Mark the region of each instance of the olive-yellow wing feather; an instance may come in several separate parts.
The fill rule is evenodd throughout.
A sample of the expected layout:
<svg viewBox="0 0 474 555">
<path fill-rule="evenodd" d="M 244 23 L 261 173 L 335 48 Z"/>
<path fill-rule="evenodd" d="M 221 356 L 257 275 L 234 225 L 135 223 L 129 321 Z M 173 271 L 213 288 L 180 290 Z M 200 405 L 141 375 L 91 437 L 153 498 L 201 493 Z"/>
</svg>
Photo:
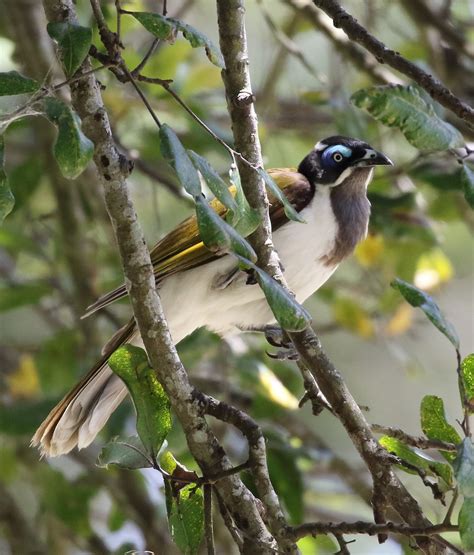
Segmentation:
<svg viewBox="0 0 474 555">
<path fill-rule="evenodd" d="M 207 249 L 200 238 L 196 215 L 192 215 L 170 232 L 153 247 L 150 253 L 157 283 L 173 274 L 199 266 L 219 256 Z M 307 204 L 313 193 L 313 188 L 305 177 L 294 169 L 286 168 L 268 170 L 268 172 L 293 206 L 298 211 L 302 210 Z M 89 307 L 84 317 L 88 316 L 115 301 L 127 295 L 125 286 L 123 285 L 101 297 Z M 274 231 L 287 221 L 282 204 L 269 194 L 270 206 L 270 215 Z M 226 207 L 215 198 L 209 203 L 219 216 L 225 218 L 227 211 Z M 230 192 L 235 196 L 235 187 L 230 187 Z"/>
</svg>

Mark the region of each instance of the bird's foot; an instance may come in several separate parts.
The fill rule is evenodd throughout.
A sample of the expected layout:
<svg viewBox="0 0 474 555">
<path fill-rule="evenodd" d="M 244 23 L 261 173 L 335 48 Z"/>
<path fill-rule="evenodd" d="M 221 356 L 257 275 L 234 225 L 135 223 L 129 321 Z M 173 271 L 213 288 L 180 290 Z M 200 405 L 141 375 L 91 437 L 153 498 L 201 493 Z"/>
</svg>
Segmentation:
<svg viewBox="0 0 474 555">
<path fill-rule="evenodd" d="M 274 347 L 285 348 L 290 348 L 292 345 L 291 341 L 287 334 L 285 330 L 284 330 L 278 326 L 272 325 L 266 325 L 262 331 L 264 332 L 265 338 L 270 345 Z"/>
<path fill-rule="evenodd" d="M 279 348 L 279 350 L 275 353 L 271 353 L 267 351 L 267 355 L 271 358 L 278 360 L 286 360 L 295 361 L 299 359 L 299 355 L 293 345 L 286 332 L 279 327 L 270 325 L 265 327 L 264 330 L 265 337 L 267 341 L 271 346 Z"/>
</svg>

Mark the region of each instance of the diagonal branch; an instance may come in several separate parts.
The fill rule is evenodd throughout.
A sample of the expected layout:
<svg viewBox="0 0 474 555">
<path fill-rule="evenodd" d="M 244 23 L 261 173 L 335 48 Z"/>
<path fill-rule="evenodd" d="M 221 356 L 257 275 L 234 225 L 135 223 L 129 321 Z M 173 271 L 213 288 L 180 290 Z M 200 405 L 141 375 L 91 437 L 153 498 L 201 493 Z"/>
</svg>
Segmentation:
<svg viewBox="0 0 474 555">
<path fill-rule="evenodd" d="M 82 120 L 83 131 L 95 144 L 94 160 L 98 169 L 100 181 L 104 189 L 106 206 L 112 222 L 120 253 L 128 291 L 137 324 L 152 365 L 170 400 L 173 408 L 185 432 L 190 450 L 205 475 L 214 475 L 231 467 L 230 461 L 204 418 L 203 409 L 195 395 L 185 370 L 178 356 L 169 332 L 159 296 L 156 290 L 152 264 L 131 198 L 127 182 L 130 166 L 127 160 L 118 152 L 112 136 L 110 124 L 95 77 L 91 73 L 71 86 L 72 104 Z M 259 547 L 254 553 L 267 553 L 277 545 L 267 529 L 259 512 L 257 501 L 235 474 L 219 480 L 215 487 L 232 513 L 234 520 L 244 533 L 255 539 Z M 77 15 L 72 0 L 43 0 L 48 21 L 77 23 Z M 106 28 L 98 0 L 91 1 L 101 26 L 101 35 L 112 51 L 113 47 L 107 40 L 115 40 L 115 35 Z M 86 72 L 91 68 L 87 58 L 79 71 Z"/>
<path fill-rule="evenodd" d="M 328 534 L 364 534 L 372 536 L 382 533 L 389 533 L 410 536 L 426 536 L 435 535 L 440 533 L 458 531 L 458 526 L 450 524 L 442 524 L 423 527 L 418 527 L 396 524 L 392 522 L 388 522 L 383 524 L 376 524 L 368 522 L 358 521 L 354 522 L 328 523 L 307 523 L 293 527 L 289 530 L 289 534 L 297 540 L 309 535 Z"/>
<path fill-rule="evenodd" d="M 333 21 L 335 27 L 343 29 L 349 38 L 360 45 L 373 54 L 380 63 L 384 63 L 413 80 L 427 92 L 432 98 L 451 111 L 468 124 L 474 128 L 474 109 L 456 96 L 441 82 L 387 46 L 367 31 L 356 19 L 342 8 L 336 0 L 313 0 L 314 4 L 328 15 Z"/>
<path fill-rule="evenodd" d="M 364 416 L 346 386 L 341 375 L 323 352 L 319 340 L 310 328 L 301 332 L 288 334 L 301 357 L 344 426 L 371 473 L 374 485 L 375 515 L 381 518 L 389 507 L 393 507 L 408 524 L 415 526 L 428 526 L 432 524 L 424 516 L 418 504 L 399 480 L 391 468 L 391 461 L 374 437 Z M 236 149 L 256 166 L 261 166 L 261 155 L 257 123 L 249 77 L 244 18 L 244 0 L 217 0 L 220 43 L 226 66 L 223 75 Z M 263 185 L 255 172 L 249 172 L 247 167 L 243 167 L 242 177 L 246 195 L 251 203 L 264 217 L 263 224 L 250 239 L 258 257 L 260 265 L 271 275 L 284 283 L 280 268 L 271 263 L 276 259 L 271 238 L 271 229 L 268 219 L 268 204 Z M 418 540 L 420 547 L 433 554 L 444 553 L 444 548 L 439 548 L 434 541 L 422 538 Z"/>
</svg>

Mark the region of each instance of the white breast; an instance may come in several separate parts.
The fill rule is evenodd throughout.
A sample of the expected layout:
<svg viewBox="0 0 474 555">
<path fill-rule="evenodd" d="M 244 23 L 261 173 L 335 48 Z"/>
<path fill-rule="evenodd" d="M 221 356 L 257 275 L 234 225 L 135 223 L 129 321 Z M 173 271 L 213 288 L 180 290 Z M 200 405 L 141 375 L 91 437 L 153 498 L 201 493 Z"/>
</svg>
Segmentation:
<svg viewBox="0 0 474 555">
<path fill-rule="evenodd" d="M 306 223 L 289 222 L 274 233 L 274 242 L 283 264 L 285 271 L 285 276 L 291 289 L 294 291 L 299 302 L 303 302 L 323 284 L 329 278 L 337 266 L 328 267 L 320 259 L 331 252 L 334 246 L 338 227 L 332 210 L 330 198 L 330 188 L 324 187 L 317 191 L 311 204 L 300 212 Z"/>
</svg>

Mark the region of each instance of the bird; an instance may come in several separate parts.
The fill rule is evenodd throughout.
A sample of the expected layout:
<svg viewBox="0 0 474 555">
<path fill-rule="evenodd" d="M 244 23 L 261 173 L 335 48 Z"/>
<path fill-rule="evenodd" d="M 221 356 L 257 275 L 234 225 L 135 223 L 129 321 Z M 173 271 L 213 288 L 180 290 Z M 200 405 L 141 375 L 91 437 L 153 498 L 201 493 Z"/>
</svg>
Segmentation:
<svg viewBox="0 0 474 555">
<path fill-rule="evenodd" d="M 268 172 L 305 223 L 287 219 L 281 202 L 270 196 L 270 215 L 273 232 L 273 241 L 283 266 L 285 277 L 298 302 L 302 303 L 327 281 L 339 265 L 367 235 L 370 213 L 370 203 L 367 197 L 367 188 L 372 179 L 375 165 L 393 165 L 389 158 L 362 140 L 341 136 L 332 136 L 318 142 L 297 168 L 272 169 Z M 150 252 L 157 286 L 173 340 L 177 344 L 196 329 L 203 326 L 223 336 L 247 330 L 259 329 L 276 322 L 260 288 L 239 265 L 235 257 L 229 254 L 216 254 L 207 249 L 200 239 L 196 216 L 191 216 L 160 240 Z M 76 447 L 80 449 L 89 446 L 127 394 L 125 384 L 112 372 L 107 362 L 112 353 L 125 343 L 143 346 L 133 317 L 103 348 L 101 358 L 73 389 L 54 407 L 33 436 L 32 445 L 39 448 L 42 455 L 52 457 L 65 454 Z M 128 294 L 123 285 L 101 297 L 89 307 L 86 317 Z M 227 209 L 215 198 L 210 204 L 219 215 L 224 216 Z"/>
</svg>

